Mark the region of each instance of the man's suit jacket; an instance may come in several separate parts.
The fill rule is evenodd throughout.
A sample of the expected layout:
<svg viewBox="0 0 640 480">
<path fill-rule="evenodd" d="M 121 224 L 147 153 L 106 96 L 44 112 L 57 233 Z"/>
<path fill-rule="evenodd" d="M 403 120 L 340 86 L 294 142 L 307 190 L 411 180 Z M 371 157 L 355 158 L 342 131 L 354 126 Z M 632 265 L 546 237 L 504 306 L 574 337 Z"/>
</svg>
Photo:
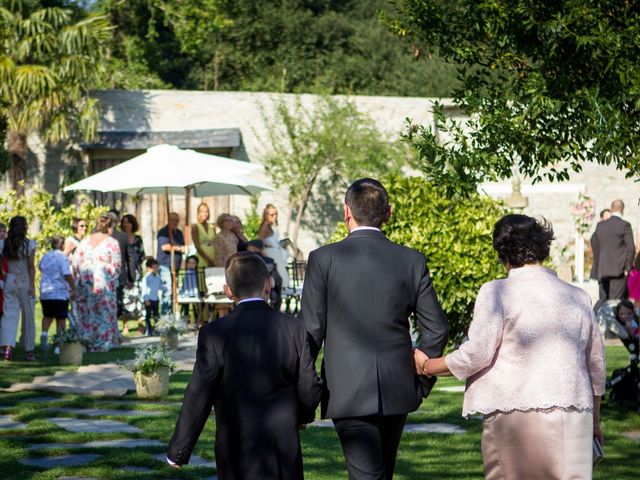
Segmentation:
<svg viewBox="0 0 640 480">
<path fill-rule="evenodd" d="M 393 243 L 379 230 L 356 230 L 342 241 L 320 248 L 310 254 L 303 288 L 301 314 L 307 328 L 312 354 L 316 356 L 324 341 L 323 377 L 325 381 L 322 404 L 322 416 L 329 418 L 354 417 L 376 414 L 391 415 L 408 413 L 416 410 L 436 380 L 417 377 L 413 360 L 409 318 L 414 313 L 422 336 L 419 348 L 432 358 L 441 356 L 447 340 L 448 326 L 430 279 L 425 257 L 422 253 Z"/>
<path fill-rule="evenodd" d="M 614 278 L 623 276 L 625 272 L 629 272 L 633 264 L 635 251 L 632 229 L 630 223 L 619 217 L 614 215 L 608 219 L 599 223 L 596 227 L 596 229 L 591 241 L 594 262 L 597 266 L 597 274 L 599 279 L 611 277 Z"/>
<path fill-rule="evenodd" d="M 169 445 L 168 458 L 179 465 L 186 464 L 214 405 L 216 429 L 215 453 L 218 477 L 224 480 L 255 479 L 303 479 L 301 448 L 297 426 L 312 421 L 320 398 L 322 388 L 306 343 L 304 326 L 300 320 L 273 310 L 264 301 L 253 301 L 240 304 L 227 316 L 205 326 L 200 330 L 195 364 L 191 381 L 187 387 L 175 431 Z"/>
</svg>

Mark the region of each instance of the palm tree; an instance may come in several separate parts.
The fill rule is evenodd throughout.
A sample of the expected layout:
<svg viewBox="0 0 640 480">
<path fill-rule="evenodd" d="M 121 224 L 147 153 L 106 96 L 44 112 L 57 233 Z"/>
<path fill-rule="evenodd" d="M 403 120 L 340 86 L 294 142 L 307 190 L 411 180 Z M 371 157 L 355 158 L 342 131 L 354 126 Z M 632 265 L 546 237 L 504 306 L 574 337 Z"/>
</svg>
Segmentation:
<svg viewBox="0 0 640 480">
<path fill-rule="evenodd" d="M 110 28 L 105 16 L 92 16 L 76 21 L 71 10 L 59 8 L 42 8 L 29 13 L 18 0 L 0 5 L 0 114 L 6 118 L 8 151 L 10 156 L 11 184 L 18 194 L 23 194 L 27 171 L 27 137 L 30 132 L 39 131 L 46 142 L 54 143 L 79 138 L 89 140 L 95 137 L 99 121 L 98 101 L 90 96 L 90 90 L 103 80 L 104 71 L 105 45 L 110 36 Z"/>
</svg>

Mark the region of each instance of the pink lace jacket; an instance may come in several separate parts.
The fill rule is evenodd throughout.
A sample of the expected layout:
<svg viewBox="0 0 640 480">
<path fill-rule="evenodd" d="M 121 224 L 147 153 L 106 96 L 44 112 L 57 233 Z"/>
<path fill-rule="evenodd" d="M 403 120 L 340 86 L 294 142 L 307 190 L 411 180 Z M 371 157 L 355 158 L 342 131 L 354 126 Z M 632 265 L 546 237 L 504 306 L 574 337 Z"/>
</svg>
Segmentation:
<svg viewBox="0 0 640 480">
<path fill-rule="evenodd" d="M 526 266 L 509 271 L 508 278 L 489 282 L 481 287 L 476 302 L 473 320 L 468 331 L 468 340 L 444 359 L 449 369 L 458 379 L 468 379 L 463 404 L 463 417 L 475 413 L 487 414 L 498 411 L 526 410 L 573 407 L 582 410 L 592 410 L 593 396 L 604 394 L 606 376 L 603 340 L 586 292 L 557 278 L 554 272 L 540 266 Z"/>
</svg>

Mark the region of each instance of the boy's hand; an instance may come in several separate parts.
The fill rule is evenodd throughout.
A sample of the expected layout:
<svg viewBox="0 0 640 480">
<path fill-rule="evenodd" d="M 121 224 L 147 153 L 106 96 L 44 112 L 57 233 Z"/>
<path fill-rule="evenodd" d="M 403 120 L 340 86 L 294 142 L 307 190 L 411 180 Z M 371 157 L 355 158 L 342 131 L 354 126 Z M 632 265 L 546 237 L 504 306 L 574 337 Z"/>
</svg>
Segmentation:
<svg viewBox="0 0 640 480">
<path fill-rule="evenodd" d="M 151 306 L 151 302 L 149 300 L 145 300 L 144 303 L 144 305 L 148 307 Z"/>
</svg>

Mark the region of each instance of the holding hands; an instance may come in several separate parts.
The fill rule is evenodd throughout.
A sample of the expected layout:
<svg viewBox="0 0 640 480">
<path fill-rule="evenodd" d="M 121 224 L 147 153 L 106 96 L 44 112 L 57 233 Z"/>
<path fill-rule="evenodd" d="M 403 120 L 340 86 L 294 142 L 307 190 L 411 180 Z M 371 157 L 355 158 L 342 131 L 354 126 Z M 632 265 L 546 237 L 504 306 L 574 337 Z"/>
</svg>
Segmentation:
<svg viewBox="0 0 640 480">
<path fill-rule="evenodd" d="M 414 357 L 415 367 L 418 375 L 424 375 L 428 376 L 426 369 L 426 365 L 429 358 L 427 355 L 420 350 L 416 348 L 414 351 Z"/>
</svg>

